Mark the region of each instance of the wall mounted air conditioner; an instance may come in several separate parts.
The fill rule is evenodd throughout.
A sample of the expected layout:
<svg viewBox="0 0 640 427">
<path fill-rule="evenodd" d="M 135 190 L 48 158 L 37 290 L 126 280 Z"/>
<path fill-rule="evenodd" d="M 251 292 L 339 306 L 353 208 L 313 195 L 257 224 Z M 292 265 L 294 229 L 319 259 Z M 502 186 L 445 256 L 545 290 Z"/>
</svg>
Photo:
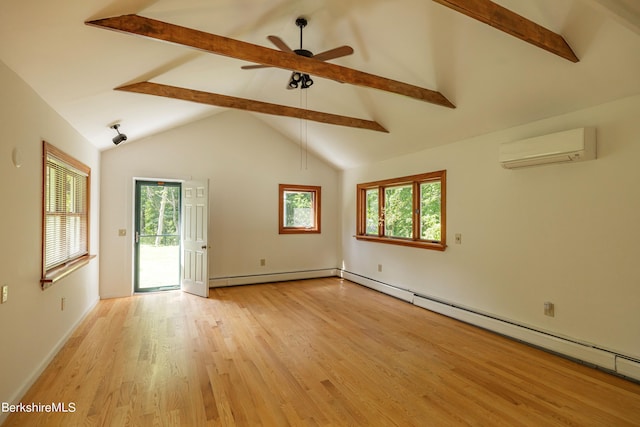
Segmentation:
<svg viewBox="0 0 640 427">
<path fill-rule="evenodd" d="M 596 159 L 596 128 L 579 128 L 528 139 L 502 144 L 499 150 L 499 161 L 504 168 L 513 169 L 540 165 L 581 161 Z"/>
</svg>

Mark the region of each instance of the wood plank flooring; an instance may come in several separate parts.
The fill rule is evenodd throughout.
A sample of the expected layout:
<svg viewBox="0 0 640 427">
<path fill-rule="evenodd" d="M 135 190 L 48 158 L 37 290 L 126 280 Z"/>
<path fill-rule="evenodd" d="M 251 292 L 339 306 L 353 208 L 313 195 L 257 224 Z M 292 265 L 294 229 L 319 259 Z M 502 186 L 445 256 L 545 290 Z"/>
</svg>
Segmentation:
<svg viewBox="0 0 640 427">
<path fill-rule="evenodd" d="M 26 403 L 74 402 L 75 413 L 11 413 L 5 426 L 444 426 L 640 426 L 640 385 L 549 354 L 431 312 L 338 278 L 212 289 L 208 300 L 175 291 L 100 301 L 21 402 Z"/>
</svg>

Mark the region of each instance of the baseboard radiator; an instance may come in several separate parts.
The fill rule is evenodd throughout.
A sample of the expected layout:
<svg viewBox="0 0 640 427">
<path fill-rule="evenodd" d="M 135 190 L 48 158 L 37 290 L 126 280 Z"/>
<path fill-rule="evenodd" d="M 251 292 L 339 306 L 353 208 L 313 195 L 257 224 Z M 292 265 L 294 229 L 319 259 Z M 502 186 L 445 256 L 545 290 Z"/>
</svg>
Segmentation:
<svg viewBox="0 0 640 427">
<path fill-rule="evenodd" d="M 339 276 L 359 284 L 392 296 L 428 310 L 492 331 L 511 338 L 593 366 L 627 378 L 634 381 L 640 381 L 640 360 L 587 344 L 561 337 L 502 319 L 497 318 L 470 310 L 470 309 L 422 295 L 343 270 L 338 270 Z"/>
<path fill-rule="evenodd" d="M 339 275 L 337 269 L 329 268 L 331 269 L 320 269 L 297 271 L 274 273 L 253 275 L 218 277 L 209 279 L 209 288 L 222 287 L 256 284 L 284 281 L 301 280 L 326 277 L 333 277 Z"/>
</svg>

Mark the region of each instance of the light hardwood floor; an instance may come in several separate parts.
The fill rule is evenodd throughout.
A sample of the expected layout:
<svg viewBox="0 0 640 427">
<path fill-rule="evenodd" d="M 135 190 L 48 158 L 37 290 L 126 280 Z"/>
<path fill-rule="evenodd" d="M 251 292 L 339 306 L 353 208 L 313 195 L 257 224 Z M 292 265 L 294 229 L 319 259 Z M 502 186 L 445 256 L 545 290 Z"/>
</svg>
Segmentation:
<svg viewBox="0 0 640 427">
<path fill-rule="evenodd" d="M 425 310 L 338 278 L 213 289 L 208 300 L 176 291 L 103 301 L 91 312 L 21 402 L 26 403 L 75 402 L 75 413 L 15 413 L 7 419 L 5 426 L 235 426 L 460 426 L 640 426 L 640 385 L 558 357 Z"/>
</svg>

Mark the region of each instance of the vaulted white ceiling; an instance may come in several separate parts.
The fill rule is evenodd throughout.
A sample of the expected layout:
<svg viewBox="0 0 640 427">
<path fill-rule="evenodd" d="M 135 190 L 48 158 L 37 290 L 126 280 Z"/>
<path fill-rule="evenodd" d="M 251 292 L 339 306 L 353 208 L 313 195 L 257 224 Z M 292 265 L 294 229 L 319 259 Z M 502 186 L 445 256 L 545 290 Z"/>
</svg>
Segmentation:
<svg viewBox="0 0 640 427">
<path fill-rule="evenodd" d="M 310 149 L 338 168 L 348 168 L 416 151 L 640 93 L 640 2 L 633 0 L 501 0 L 495 2 L 563 36 L 581 61 L 570 62 L 430 0 L 216 0 L 65 0 L 54 2 L 35 0 L 4 0 L 0 5 L 0 58 L 76 129 L 99 149 L 115 149 L 110 139 L 116 134 L 108 125 L 119 122 L 130 143 L 165 130 L 227 110 L 223 108 L 112 90 L 117 86 L 145 80 L 223 94 L 377 121 L 389 130 L 389 134 L 306 121 L 306 132 L 298 119 L 251 113 L 295 142 L 306 139 Z M 335 64 L 442 92 L 457 108 L 449 109 L 399 95 L 314 77 L 315 84 L 307 91 L 285 89 L 291 71 L 279 69 L 240 70 L 246 62 L 162 42 L 86 26 L 85 21 L 132 13 L 272 48 L 266 35 L 277 35 L 292 48 L 299 48 L 299 31 L 294 20 L 302 15 L 310 22 L 304 30 L 304 48 L 316 53 L 347 44 L 356 50 L 353 55 L 331 61 Z"/>
</svg>

